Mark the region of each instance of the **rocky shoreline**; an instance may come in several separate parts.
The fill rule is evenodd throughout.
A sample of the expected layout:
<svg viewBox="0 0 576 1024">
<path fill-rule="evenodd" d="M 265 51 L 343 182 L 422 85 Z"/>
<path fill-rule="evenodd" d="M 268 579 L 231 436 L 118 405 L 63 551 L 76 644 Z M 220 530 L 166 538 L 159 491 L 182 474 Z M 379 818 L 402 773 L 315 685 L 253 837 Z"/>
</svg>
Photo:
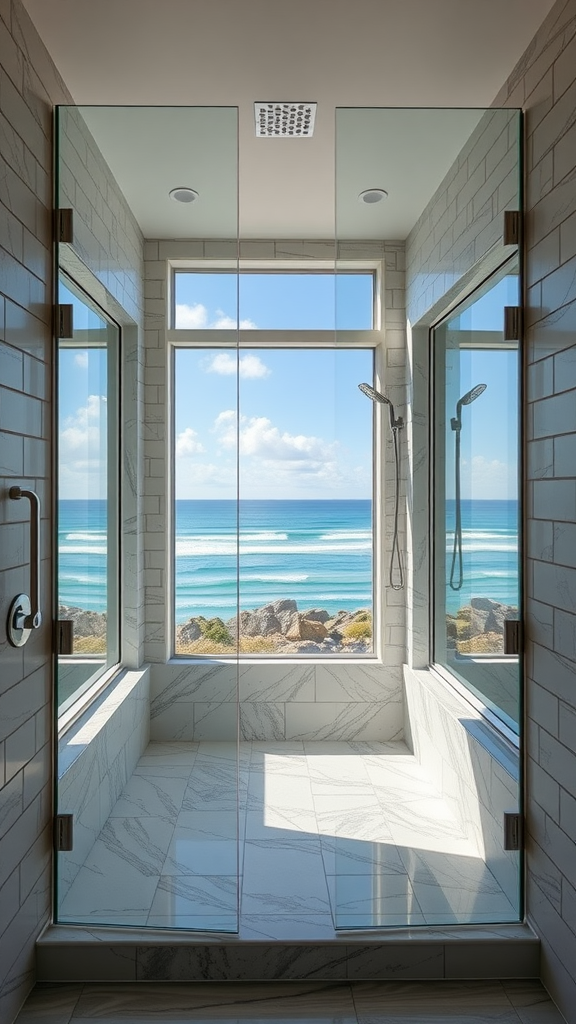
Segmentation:
<svg viewBox="0 0 576 1024">
<path fill-rule="evenodd" d="M 470 604 L 460 608 L 456 616 L 446 615 L 446 626 L 447 648 L 461 654 L 489 654 L 504 653 L 504 620 L 518 618 L 518 610 L 516 606 L 505 605 L 487 598 L 471 598 Z"/>
<path fill-rule="evenodd" d="M 250 611 L 243 611 L 227 620 L 217 617 L 195 616 L 176 626 L 176 654 L 234 654 L 238 648 L 241 653 L 300 654 L 364 654 L 373 652 L 371 611 L 365 607 L 352 612 L 341 610 L 335 616 L 321 608 L 310 608 L 300 612 L 296 600 L 282 599 Z M 504 646 L 504 620 L 518 616 L 517 607 L 502 604 L 487 598 L 474 598 L 455 615 L 446 615 L 447 648 L 461 654 L 502 653 Z M 58 618 L 74 620 L 74 653 L 98 653 L 106 649 L 106 614 L 61 604 Z"/>
<path fill-rule="evenodd" d="M 176 653 L 234 653 L 238 647 L 241 653 L 321 654 L 332 653 L 370 653 L 372 649 L 372 621 L 369 609 L 361 609 L 351 612 L 341 610 L 335 616 L 320 608 L 312 608 L 299 612 L 296 600 L 282 599 L 251 611 L 245 611 L 225 621 L 218 617 L 207 619 L 202 616 L 193 617 L 176 627 Z"/>
</svg>

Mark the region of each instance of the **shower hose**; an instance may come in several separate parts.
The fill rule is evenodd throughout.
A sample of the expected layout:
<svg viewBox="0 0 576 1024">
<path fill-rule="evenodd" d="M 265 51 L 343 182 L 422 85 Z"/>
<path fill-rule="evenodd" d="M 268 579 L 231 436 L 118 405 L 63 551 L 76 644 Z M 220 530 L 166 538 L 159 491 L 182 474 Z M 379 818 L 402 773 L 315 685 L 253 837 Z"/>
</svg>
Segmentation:
<svg viewBox="0 0 576 1024">
<path fill-rule="evenodd" d="M 460 428 L 454 428 L 456 432 L 455 443 L 455 518 L 454 541 L 450 577 L 450 586 L 453 590 L 457 590 L 461 589 L 463 582 L 462 534 L 461 516 L 460 471 Z M 458 566 L 456 570 L 456 563 Z"/>
<path fill-rule="evenodd" d="M 400 590 L 404 588 L 404 575 L 398 534 L 399 522 L 399 503 L 400 481 L 400 453 L 398 433 L 401 428 L 400 424 L 392 427 L 395 464 L 395 495 L 394 528 L 389 571 L 389 584 L 392 589 L 396 590 Z M 396 564 L 397 582 L 394 582 L 395 568 Z"/>
</svg>

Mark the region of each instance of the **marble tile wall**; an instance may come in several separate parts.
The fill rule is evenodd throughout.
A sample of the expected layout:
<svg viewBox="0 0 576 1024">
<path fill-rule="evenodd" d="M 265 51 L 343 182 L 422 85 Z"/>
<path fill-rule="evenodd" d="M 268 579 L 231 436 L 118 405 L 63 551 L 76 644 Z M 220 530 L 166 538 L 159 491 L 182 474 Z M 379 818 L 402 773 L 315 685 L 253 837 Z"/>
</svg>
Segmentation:
<svg viewBox="0 0 576 1024">
<path fill-rule="evenodd" d="M 60 739 L 58 755 L 58 808 L 60 813 L 74 814 L 74 849 L 69 853 L 59 853 L 57 897 L 61 903 L 132 773 L 148 742 L 150 722 L 149 666 L 140 670 L 124 672 L 87 710 Z"/>
<path fill-rule="evenodd" d="M 519 810 L 520 760 L 518 750 L 487 724 L 481 715 L 441 680 L 429 671 L 415 670 L 405 667 L 404 674 L 408 728 L 415 753 L 466 833 L 520 915 L 520 871 L 519 854 L 503 850 L 503 814 Z"/>
<path fill-rule="evenodd" d="M 312 663 L 301 665 L 290 663 L 241 664 L 238 672 L 235 664 L 200 663 L 196 665 L 175 660 L 166 665 L 152 664 L 151 669 L 151 739 L 156 740 L 233 740 L 237 733 L 237 719 L 239 714 L 241 740 L 276 740 L 348 739 L 393 740 L 401 738 L 403 729 L 402 696 L 395 679 L 389 677 L 381 665 L 343 664 L 320 665 Z"/>
<path fill-rule="evenodd" d="M 166 527 L 169 520 L 168 438 L 169 410 L 166 399 L 169 383 L 166 336 L 168 260 L 236 258 L 304 260 L 335 260 L 334 241 L 281 240 L 236 242 L 227 240 L 149 241 L 145 243 L 146 328 L 145 446 L 144 510 L 145 514 L 146 660 L 152 662 L 152 738 L 228 739 L 236 733 L 236 670 L 225 665 L 178 662 L 169 663 L 172 641 L 170 630 L 170 557 Z M 240 674 L 240 727 L 242 738 L 277 739 L 335 737 L 342 739 L 365 738 L 385 740 L 398 737 L 401 729 L 401 667 L 405 659 L 405 594 L 386 588 L 383 597 L 383 641 L 382 665 L 314 667 L 312 663 L 281 669 L 278 662 L 243 665 Z M 406 411 L 406 346 L 404 292 L 404 244 L 400 242 L 347 242 L 338 244 L 337 257 L 342 260 L 365 259 L 382 260 L 384 273 L 385 375 L 387 392 L 401 415 Z M 387 438 L 385 453 L 385 486 L 393 488 L 394 474 L 391 439 Z M 390 546 L 393 527 L 393 502 L 386 503 L 384 530 L 386 547 Z M 400 538 L 405 559 L 406 516 L 401 509 Z M 402 437 L 403 455 L 402 498 L 407 474 L 406 440 Z"/>
<path fill-rule="evenodd" d="M 573 115 L 576 104 L 576 0 L 558 0 L 496 100 L 496 105 L 522 106 L 525 112 L 526 280 L 526 318 L 525 343 L 527 403 L 525 421 L 526 455 L 526 618 L 527 840 L 527 914 L 542 941 L 542 979 L 570 1023 L 576 1021 L 576 913 L 576 859 L 573 852 L 576 839 L 576 643 L 575 565 L 576 517 L 576 378 L 576 138 Z"/>
<path fill-rule="evenodd" d="M 52 203 L 52 103 L 69 102 L 71 98 L 19 0 L 4 0 L 0 5 L 0 623 L 0 992 L 0 1020 L 11 1022 L 34 981 L 34 941 L 50 913 L 51 851 L 51 620 L 52 616 L 50 507 L 51 497 L 51 441 L 52 319 L 51 215 Z M 29 589 L 29 503 L 10 501 L 7 490 L 16 483 L 36 490 L 42 501 L 42 624 L 22 649 L 8 645 L 4 626 L 13 597 Z"/>
</svg>

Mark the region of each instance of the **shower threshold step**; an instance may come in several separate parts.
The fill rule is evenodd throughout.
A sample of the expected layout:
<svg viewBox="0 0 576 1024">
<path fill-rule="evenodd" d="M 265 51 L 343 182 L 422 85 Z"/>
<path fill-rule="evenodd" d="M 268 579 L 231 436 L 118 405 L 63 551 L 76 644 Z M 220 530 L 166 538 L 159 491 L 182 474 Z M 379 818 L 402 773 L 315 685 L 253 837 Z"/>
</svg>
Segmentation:
<svg viewBox="0 0 576 1024">
<path fill-rule="evenodd" d="M 258 940 L 194 932 L 49 925 L 38 940 L 36 948 L 37 980 L 54 982 L 300 980 L 394 980 L 539 978 L 540 941 L 527 924 L 507 924 L 417 928 L 394 928 L 381 932 L 346 932 L 328 940 Z"/>
</svg>

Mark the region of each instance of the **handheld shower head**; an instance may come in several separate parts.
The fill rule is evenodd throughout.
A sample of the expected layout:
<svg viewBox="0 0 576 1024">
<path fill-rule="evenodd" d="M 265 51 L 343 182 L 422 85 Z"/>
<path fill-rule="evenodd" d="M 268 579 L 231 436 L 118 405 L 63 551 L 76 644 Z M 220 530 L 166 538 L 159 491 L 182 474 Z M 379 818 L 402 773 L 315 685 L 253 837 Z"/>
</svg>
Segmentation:
<svg viewBox="0 0 576 1024">
<path fill-rule="evenodd" d="M 469 405 L 479 397 L 486 389 L 487 385 L 482 383 L 474 387 L 463 396 L 462 396 L 457 405 Z"/>
<path fill-rule="evenodd" d="M 482 382 L 471 389 L 458 400 L 456 408 L 456 417 L 451 418 L 451 424 L 452 430 L 461 430 L 461 410 L 463 405 L 469 405 L 479 397 L 486 389 L 487 385 Z"/>
<path fill-rule="evenodd" d="M 361 383 L 358 386 L 362 393 L 372 400 L 381 404 L 385 404 L 389 406 L 390 414 L 390 425 L 392 430 L 393 430 L 403 427 L 403 420 L 401 416 L 396 420 L 393 403 L 385 396 L 366 383 Z"/>
</svg>

